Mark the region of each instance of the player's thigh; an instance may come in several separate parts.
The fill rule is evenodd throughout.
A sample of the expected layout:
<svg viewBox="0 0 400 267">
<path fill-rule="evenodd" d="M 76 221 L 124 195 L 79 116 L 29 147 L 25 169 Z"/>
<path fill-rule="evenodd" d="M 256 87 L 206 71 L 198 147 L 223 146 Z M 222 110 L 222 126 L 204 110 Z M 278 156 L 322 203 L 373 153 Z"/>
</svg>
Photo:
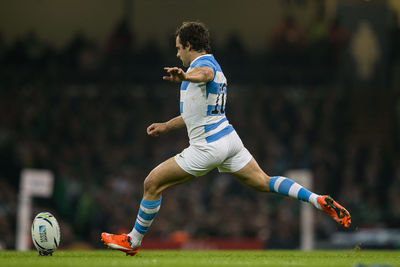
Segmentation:
<svg viewBox="0 0 400 267">
<path fill-rule="evenodd" d="M 162 163 L 152 170 L 146 178 L 144 183 L 145 191 L 154 191 L 161 192 L 167 188 L 173 185 L 180 184 L 188 181 L 194 178 L 194 176 L 186 172 L 178 165 L 173 157 L 172 157 Z"/>
<path fill-rule="evenodd" d="M 258 164 L 254 158 L 252 158 L 248 164 L 243 167 L 243 168 L 236 172 L 232 173 L 239 181 L 259 191 L 268 191 L 269 189 L 268 185 L 270 177 L 260 168 Z"/>
</svg>

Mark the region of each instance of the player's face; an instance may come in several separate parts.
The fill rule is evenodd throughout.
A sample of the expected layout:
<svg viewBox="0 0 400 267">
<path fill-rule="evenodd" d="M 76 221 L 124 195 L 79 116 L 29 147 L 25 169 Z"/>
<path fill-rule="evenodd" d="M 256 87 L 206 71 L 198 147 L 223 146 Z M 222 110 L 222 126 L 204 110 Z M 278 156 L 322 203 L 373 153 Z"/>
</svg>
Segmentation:
<svg viewBox="0 0 400 267">
<path fill-rule="evenodd" d="M 182 63 L 184 67 L 188 67 L 190 64 L 190 45 L 188 45 L 185 49 L 181 44 L 179 36 L 177 36 L 176 40 L 177 56 L 182 62 Z"/>
</svg>

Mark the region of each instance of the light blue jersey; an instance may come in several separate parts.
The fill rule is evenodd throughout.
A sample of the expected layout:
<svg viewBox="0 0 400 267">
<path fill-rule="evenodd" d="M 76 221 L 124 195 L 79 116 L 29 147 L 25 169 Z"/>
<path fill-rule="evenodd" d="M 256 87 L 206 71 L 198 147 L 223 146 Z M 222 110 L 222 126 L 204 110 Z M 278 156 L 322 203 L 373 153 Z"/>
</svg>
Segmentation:
<svg viewBox="0 0 400 267">
<path fill-rule="evenodd" d="M 187 128 L 190 144 L 203 143 L 210 143 L 218 140 L 224 136 L 235 130 L 229 123 L 225 115 L 227 94 L 227 81 L 219 65 L 211 53 L 197 57 L 192 62 L 187 71 L 190 72 L 193 68 L 206 66 L 211 68 L 214 73 L 214 77 L 212 81 L 197 83 L 184 81 L 181 85 L 180 96 L 180 112 Z"/>
</svg>

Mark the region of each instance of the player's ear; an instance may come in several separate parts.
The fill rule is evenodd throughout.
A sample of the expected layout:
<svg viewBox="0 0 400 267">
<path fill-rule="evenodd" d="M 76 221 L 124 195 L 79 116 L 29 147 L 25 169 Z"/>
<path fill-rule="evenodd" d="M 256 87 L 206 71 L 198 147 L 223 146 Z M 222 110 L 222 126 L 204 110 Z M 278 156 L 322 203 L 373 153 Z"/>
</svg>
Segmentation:
<svg viewBox="0 0 400 267">
<path fill-rule="evenodd" d="M 189 41 L 186 42 L 186 48 L 187 46 L 189 48 L 189 52 L 192 48 L 192 47 Z"/>
</svg>

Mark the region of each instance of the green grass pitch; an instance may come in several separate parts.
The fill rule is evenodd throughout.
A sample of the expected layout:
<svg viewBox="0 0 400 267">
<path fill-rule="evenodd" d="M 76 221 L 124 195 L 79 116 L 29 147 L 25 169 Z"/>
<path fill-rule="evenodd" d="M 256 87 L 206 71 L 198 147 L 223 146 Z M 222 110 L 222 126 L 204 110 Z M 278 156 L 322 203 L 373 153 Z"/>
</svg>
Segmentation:
<svg viewBox="0 0 400 267">
<path fill-rule="evenodd" d="M 141 251 L 135 256 L 129 257 L 118 251 L 104 250 L 82 251 L 77 251 L 59 250 L 54 253 L 53 256 L 39 257 L 36 251 L 23 252 L 9 251 L 0 251 L 0 267 L 12 266 L 50 267 L 71 266 L 77 267 L 84 266 L 105 266 L 109 267 L 118 266 L 138 266 L 142 267 L 151 266 L 172 266 L 176 267 L 180 266 L 184 267 L 193 266 L 247 266 L 251 267 L 256 266 L 305 266 L 309 267 L 316 266 L 330 266 L 334 267 L 347 266 L 357 266 L 357 264 L 364 264 L 364 266 L 375 266 L 372 264 L 378 264 L 381 266 L 400 266 L 400 251 L 366 251 L 360 250 L 338 251 L 322 251 L 304 252 L 295 250 L 281 251 L 272 250 L 258 251 L 146 251 Z"/>
</svg>

